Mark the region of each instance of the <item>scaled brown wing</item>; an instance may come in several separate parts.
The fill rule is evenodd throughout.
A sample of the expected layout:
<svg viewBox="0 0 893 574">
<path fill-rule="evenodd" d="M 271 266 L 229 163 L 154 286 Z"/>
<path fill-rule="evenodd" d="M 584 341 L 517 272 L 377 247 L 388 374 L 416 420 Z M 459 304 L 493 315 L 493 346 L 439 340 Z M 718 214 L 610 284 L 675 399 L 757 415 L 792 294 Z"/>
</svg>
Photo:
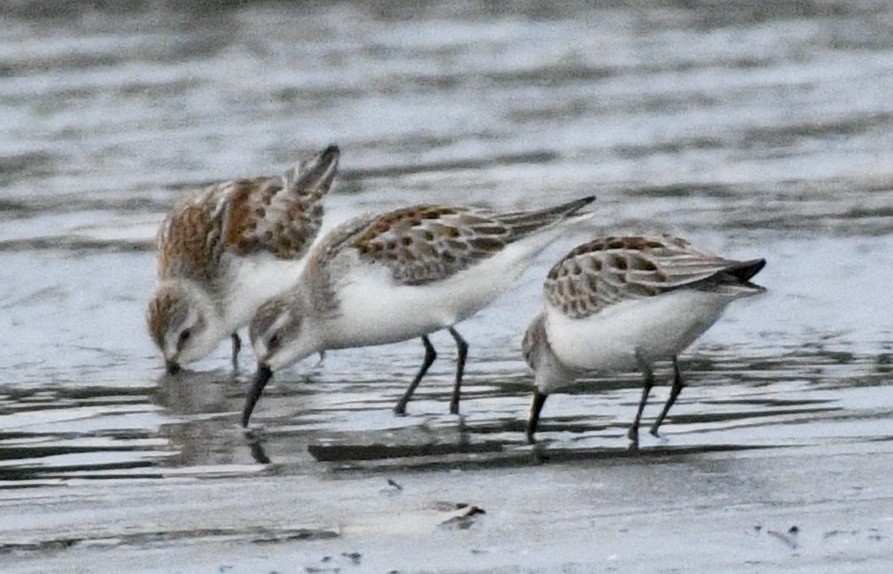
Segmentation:
<svg viewBox="0 0 893 574">
<path fill-rule="evenodd" d="M 408 285 L 422 285 L 447 278 L 502 250 L 511 239 L 511 230 L 495 216 L 486 211 L 459 207 L 419 206 L 395 211 L 380 216 L 355 234 L 349 244 L 365 260 L 378 263 L 389 268 L 395 281 Z"/>
<path fill-rule="evenodd" d="M 225 223 L 225 250 L 243 256 L 267 252 L 281 259 L 299 260 L 308 250 L 320 228 L 323 215 L 322 194 L 299 194 L 283 192 L 283 181 L 278 176 L 237 181 L 227 185 L 228 203 L 224 217 Z"/>
<path fill-rule="evenodd" d="M 707 279 L 728 268 L 733 262 L 694 249 L 684 240 L 676 238 L 654 237 L 609 237 L 597 239 L 576 248 L 551 268 L 544 284 L 544 296 L 552 306 L 570 318 L 586 318 L 622 301 L 653 296 Z"/>
<path fill-rule="evenodd" d="M 158 273 L 160 278 L 186 277 L 198 280 L 206 280 L 212 278 L 215 274 L 221 247 L 221 223 L 218 204 L 222 197 L 215 186 L 207 189 L 196 196 L 183 201 L 167 216 L 162 224 L 157 238 L 158 258 Z"/>
</svg>

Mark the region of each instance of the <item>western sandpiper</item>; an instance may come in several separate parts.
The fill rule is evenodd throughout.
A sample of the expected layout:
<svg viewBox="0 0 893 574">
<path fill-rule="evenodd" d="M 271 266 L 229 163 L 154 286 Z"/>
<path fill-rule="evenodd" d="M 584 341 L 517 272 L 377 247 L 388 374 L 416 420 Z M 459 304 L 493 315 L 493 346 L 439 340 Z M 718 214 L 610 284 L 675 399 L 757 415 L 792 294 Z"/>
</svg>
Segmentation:
<svg viewBox="0 0 893 574">
<path fill-rule="evenodd" d="M 253 409 L 272 372 L 323 350 L 395 343 L 420 336 L 425 349 L 423 364 L 394 410 L 402 415 L 414 391 L 437 356 L 427 334 L 447 328 L 458 345 L 457 371 L 449 411 L 458 413 L 461 383 L 468 346 L 454 326 L 494 300 L 527 268 L 534 256 L 568 228 L 568 223 L 588 219 L 593 213 L 577 213 L 595 199 L 589 197 L 542 210 L 498 214 L 484 209 L 432 205 L 411 207 L 375 215 L 358 217 L 337 227 L 313 248 L 298 284 L 261 306 L 251 321 L 249 332 L 258 360 L 258 371 L 243 412 L 242 423 L 246 427 Z"/>
<path fill-rule="evenodd" d="M 163 356 L 169 373 L 177 372 L 181 365 L 208 355 L 224 337 L 230 334 L 233 344 L 232 362 L 235 369 L 241 344 L 236 330 L 247 322 L 260 304 L 294 283 L 301 272 L 300 260 L 308 251 L 320 228 L 323 215 L 322 198 L 329 190 L 336 174 L 340 152 L 336 146 L 330 146 L 315 157 L 288 170 L 283 175 L 224 182 L 209 186 L 178 204 L 162 223 L 157 239 L 159 284 L 149 304 L 147 319 L 150 334 Z"/>
<path fill-rule="evenodd" d="M 764 292 L 764 288 L 748 281 L 765 266 L 765 259 L 742 261 L 730 260 L 694 249 L 683 239 L 663 237 L 609 237 L 600 238 L 577 247 L 551 268 L 544 284 L 544 308 L 527 329 L 522 346 L 525 359 L 535 373 L 535 389 L 528 422 L 527 439 L 533 443 L 541 410 L 549 394 L 555 389 L 572 384 L 575 378 L 588 371 L 608 373 L 640 370 L 644 377 L 644 387 L 634 422 L 628 432 L 633 448 L 638 448 L 638 430 L 641 416 L 653 384 L 653 363 L 662 360 L 672 360 L 675 375 L 668 400 L 650 430 L 654 436 L 684 385 L 676 358 L 718 319 L 728 303 L 739 298 Z"/>
</svg>

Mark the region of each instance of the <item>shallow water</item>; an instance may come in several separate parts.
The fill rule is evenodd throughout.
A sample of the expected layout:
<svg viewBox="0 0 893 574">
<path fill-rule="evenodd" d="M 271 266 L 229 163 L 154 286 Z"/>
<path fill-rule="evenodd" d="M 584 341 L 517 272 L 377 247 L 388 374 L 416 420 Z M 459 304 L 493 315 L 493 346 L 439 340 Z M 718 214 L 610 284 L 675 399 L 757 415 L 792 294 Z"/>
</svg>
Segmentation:
<svg viewBox="0 0 893 574">
<path fill-rule="evenodd" d="M 522 437 L 532 378 L 518 351 L 523 330 L 538 310 L 540 281 L 552 261 L 594 233 L 675 233 L 730 257 L 767 257 L 769 264 L 757 278 L 769 293 L 732 306 L 720 322 L 682 356 L 689 384 L 662 428 L 663 439 L 643 437 L 644 454 L 676 455 L 785 447 L 859 448 L 893 438 L 891 392 L 893 280 L 893 11 L 886 2 L 799 2 L 753 8 L 749 2 L 710 3 L 528 4 L 512 9 L 474 2 L 454 6 L 345 2 L 330 6 L 255 3 L 212 11 L 204 4 L 126 3 L 111 11 L 24 1 L 0 9 L 0 328 L 0 480 L 5 487 L 48 486 L 78 480 L 207 478 L 222 481 L 248 476 L 315 474 L 349 469 L 462 468 L 527 465 L 534 454 L 554 462 L 627 457 L 625 434 L 640 394 L 639 376 L 594 377 L 548 401 L 535 454 Z M 461 417 L 447 415 L 455 347 L 447 334 L 432 337 L 440 356 L 402 419 L 390 411 L 422 359 L 420 342 L 330 353 L 321 367 L 312 359 L 276 376 L 252 419 L 264 429 L 247 438 L 236 425 L 253 359 L 248 350 L 236 378 L 227 370 L 226 345 L 190 373 L 167 378 L 145 331 L 142 312 L 153 287 L 152 237 L 167 208 L 191 189 L 208 181 L 279 171 L 332 141 L 342 146 L 342 175 L 327 202 L 328 226 L 358 212 L 423 202 L 472 203 L 513 210 L 596 193 L 598 213 L 591 229 L 555 243 L 505 297 L 458 328 L 471 344 Z M 658 386 L 645 417 L 654 417 L 668 390 Z"/>
</svg>

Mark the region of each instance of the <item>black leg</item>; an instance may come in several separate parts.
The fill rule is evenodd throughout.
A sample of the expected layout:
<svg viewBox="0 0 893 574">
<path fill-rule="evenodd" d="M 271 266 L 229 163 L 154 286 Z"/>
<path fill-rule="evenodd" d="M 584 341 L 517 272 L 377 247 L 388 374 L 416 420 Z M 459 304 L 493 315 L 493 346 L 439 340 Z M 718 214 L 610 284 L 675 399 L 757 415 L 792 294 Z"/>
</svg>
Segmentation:
<svg viewBox="0 0 893 574">
<path fill-rule="evenodd" d="M 535 388 L 532 400 L 526 433 L 528 444 L 534 444 L 535 440 L 534 436 L 537 429 L 541 411 L 548 395 L 543 393 L 537 388 Z"/>
<path fill-rule="evenodd" d="M 238 370 L 238 356 L 241 350 L 241 340 L 239 336 L 236 332 L 231 333 L 232 345 L 232 362 L 233 370 L 236 371 Z"/>
<path fill-rule="evenodd" d="M 450 326 L 449 331 L 456 342 L 458 351 L 456 375 L 453 391 L 450 404 L 450 414 L 459 414 L 459 404 L 460 400 L 461 384 L 465 366 L 468 348 L 468 344 L 454 328 Z"/>
<path fill-rule="evenodd" d="M 650 432 L 653 436 L 657 437 L 659 428 L 670 409 L 675 403 L 681 391 L 685 385 L 682 379 L 681 372 L 678 365 L 678 357 L 673 357 L 674 377 L 669 397 L 661 412 L 651 427 Z"/>
<path fill-rule="evenodd" d="M 436 352 L 427 336 L 427 334 L 421 337 L 425 350 L 425 354 L 422 365 L 418 373 L 407 389 L 403 396 L 398 402 L 394 409 L 395 413 L 399 415 L 404 415 L 406 411 L 406 407 L 415 390 L 422 379 L 437 356 Z"/>
<path fill-rule="evenodd" d="M 260 433 L 254 434 L 249 431 L 245 431 L 248 436 L 248 444 L 252 458 L 259 464 L 272 464 L 271 460 L 267 455 L 263 446 Z"/>
<path fill-rule="evenodd" d="M 646 403 L 654 383 L 653 374 L 651 365 L 643 361 L 640 361 L 644 377 L 644 383 L 642 395 L 638 407 L 636 416 L 634 421 L 628 432 L 628 437 L 632 442 L 631 449 L 638 450 L 638 431 L 642 414 Z"/>
</svg>

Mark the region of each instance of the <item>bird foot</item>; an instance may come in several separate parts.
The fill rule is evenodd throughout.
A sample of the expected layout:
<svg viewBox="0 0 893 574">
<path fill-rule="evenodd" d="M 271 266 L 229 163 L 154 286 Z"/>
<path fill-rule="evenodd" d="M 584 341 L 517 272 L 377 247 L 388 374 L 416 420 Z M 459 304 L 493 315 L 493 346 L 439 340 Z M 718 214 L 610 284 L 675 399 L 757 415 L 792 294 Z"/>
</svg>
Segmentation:
<svg viewBox="0 0 893 574">
<path fill-rule="evenodd" d="M 633 427 L 628 430 L 627 436 L 630 440 L 629 451 L 635 453 L 639 452 L 639 437 L 638 428 Z"/>
</svg>

